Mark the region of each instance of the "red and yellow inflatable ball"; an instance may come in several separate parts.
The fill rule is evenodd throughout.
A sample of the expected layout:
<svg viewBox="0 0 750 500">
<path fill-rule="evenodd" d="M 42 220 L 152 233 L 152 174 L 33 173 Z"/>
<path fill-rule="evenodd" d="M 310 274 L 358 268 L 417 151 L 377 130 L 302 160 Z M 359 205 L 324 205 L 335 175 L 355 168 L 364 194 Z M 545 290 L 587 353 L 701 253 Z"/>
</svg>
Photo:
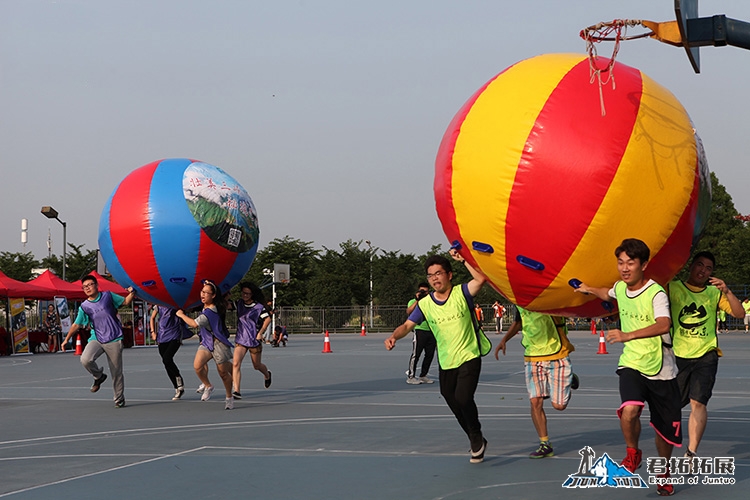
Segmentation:
<svg viewBox="0 0 750 500">
<path fill-rule="evenodd" d="M 624 238 L 640 238 L 650 246 L 652 256 L 646 274 L 662 284 L 672 278 L 684 265 L 703 228 L 710 209 L 710 177 L 702 145 L 684 108 L 669 91 L 636 69 L 617 63 L 613 66 L 614 85 L 601 85 L 591 83 L 589 58 L 581 54 L 547 54 L 522 61 L 504 70 L 476 92 L 460 110 L 445 133 L 437 156 L 434 189 L 438 214 L 446 236 L 473 265 L 486 275 L 494 288 L 513 302 L 531 310 L 581 317 L 606 316 L 609 312 L 597 298 L 574 293 L 568 282 L 574 277 L 592 286 L 611 286 L 618 278 L 614 250 Z"/>
</svg>

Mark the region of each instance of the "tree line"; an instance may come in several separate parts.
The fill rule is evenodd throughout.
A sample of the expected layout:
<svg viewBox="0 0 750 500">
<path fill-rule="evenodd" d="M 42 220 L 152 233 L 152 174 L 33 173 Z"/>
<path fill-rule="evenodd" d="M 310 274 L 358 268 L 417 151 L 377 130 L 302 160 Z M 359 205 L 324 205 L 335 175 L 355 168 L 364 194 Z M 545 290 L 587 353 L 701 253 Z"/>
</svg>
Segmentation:
<svg viewBox="0 0 750 500">
<path fill-rule="evenodd" d="M 263 269 L 273 269 L 273 263 L 290 264 L 290 283 L 277 286 L 277 305 L 284 307 L 295 306 L 364 306 L 370 303 L 370 279 L 372 275 L 372 300 L 375 305 L 401 305 L 413 297 L 419 283 L 426 281 L 423 264 L 428 255 L 439 254 L 448 256 L 448 249 L 434 244 L 425 254 L 417 255 L 371 247 L 363 241 L 348 240 L 340 244 L 338 249 L 326 248 L 316 249 L 313 242 L 300 240 L 287 235 L 273 240 L 258 252 L 254 262 L 244 279 L 266 286 L 271 279 L 263 274 Z M 742 289 L 734 291 L 740 296 L 744 295 L 744 284 L 750 283 L 750 228 L 745 221 L 741 220 L 730 196 L 715 174 L 711 172 L 712 208 L 704 233 L 694 251 L 711 250 L 718 260 L 714 274 L 730 285 L 743 285 Z M 33 268 L 51 268 L 58 276 L 62 276 L 62 260 L 54 254 L 39 261 L 30 253 L 0 252 L 0 269 L 9 277 L 23 281 L 31 280 Z M 71 281 L 79 279 L 96 267 L 97 250 L 84 251 L 84 245 L 69 244 L 70 250 L 67 255 L 67 275 Z M 497 300 L 503 303 L 508 301 L 490 287 L 484 287 L 475 301 L 487 306 Z M 470 276 L 463 266 L 454 266 L 454 284 L 468 281 Z M 678 276 L 686 278 L 684 269 Z M 233 296 L 239 296 L 238 290 L 233 290 Z"/>
</svg>

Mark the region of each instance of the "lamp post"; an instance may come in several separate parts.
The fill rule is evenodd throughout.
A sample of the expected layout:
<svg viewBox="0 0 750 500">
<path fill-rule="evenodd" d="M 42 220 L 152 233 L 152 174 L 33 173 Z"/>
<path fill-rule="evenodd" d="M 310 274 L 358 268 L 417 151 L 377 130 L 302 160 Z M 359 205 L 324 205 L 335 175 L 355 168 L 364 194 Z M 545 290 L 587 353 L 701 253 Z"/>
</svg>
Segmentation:
<svg viewBox="0 0 750 500">
<path fill-rule="evenodd" d="M 271 269 L 264 268 L 262 271 L 264 275 L 270 277 L 272 286 L 272 306 L 271 317 L 272 321 L 271 328 L 271 336 L 275 333 L 276 319 L 275 309 L 276 309 L 276 285 L 274 273 Z M 269 338 L 268 332 L 265 333 L 267 342 Z"/>
<path fill-rule="evenodd" d="M 58 213 L 53 207 L 49 206 L 43 206 L 41 210 L 42 214 L 51 219 L 55 219 L 62 224 L 63 228 L 63 262 L 62 279 L 66 281 L 66 248 L 67 244 L 66 239 L 66 230 L 67 226 L 66 222 L 61 221 L 58 217 Z"/>
<path fill-rule="evenodd" d="M 369 252 L 370 270 L 369 268 L 370 273 L 369 282 L 369 296 L 370 302 L 369 306 L 370 312 L 369 310 L 370 322 L 370 328 L 372 331 L 373 325 L 373 286 L 372 263 L 372 248 L 371 243 L 368 239 L 364 242 L 368 245 Z"/>
</svg>

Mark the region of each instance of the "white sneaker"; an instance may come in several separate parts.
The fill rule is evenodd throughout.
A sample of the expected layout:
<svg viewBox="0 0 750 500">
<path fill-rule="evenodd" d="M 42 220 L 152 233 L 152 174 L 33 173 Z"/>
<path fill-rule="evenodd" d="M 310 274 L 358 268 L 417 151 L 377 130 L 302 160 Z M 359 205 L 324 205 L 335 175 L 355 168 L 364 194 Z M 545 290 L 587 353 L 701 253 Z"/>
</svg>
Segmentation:
<svg viewBox="0 0 750 500">
<path fill-rule="evenodd" d="M 419 377 L 419 379 L 418 379 L 421 383 L 428 384 L 432 384 L 435 382 L 425 376 L 423 377 Z"/>
<path fill-rule="evenodd" d="M 184 393 L 184 387 L 181 386 L 175 389 L 175 395 L 173 396 L 172 400 L 178 400 L 181 398 Z"/>
<path fill-rule="evenodd" d="M 411 377 L 406 379 L 407 384 L 416 385 L 418 385 L 423 383 L 419 378 Z"/>
<path fill-rule="evenodd" d="M 225 399 L 225 408 L 226 410 L 230 410 L 234 409 L 234 398 L 232 397 Z"/>
<path fill-rule="evenodd" d="M 214 390 L 214 386 L 208 386 L 207 388 L 206 386 L 201 397 L 201 401 L 207 401 L 210 399 L 211 395 Z"/>
<path fill-rule="evenodd" d="M 196 393 L 201 394 L 203 393 L 205 389 L 205 386 L 202 382 L 198 388 L 197 387 Z"/>
</svg>

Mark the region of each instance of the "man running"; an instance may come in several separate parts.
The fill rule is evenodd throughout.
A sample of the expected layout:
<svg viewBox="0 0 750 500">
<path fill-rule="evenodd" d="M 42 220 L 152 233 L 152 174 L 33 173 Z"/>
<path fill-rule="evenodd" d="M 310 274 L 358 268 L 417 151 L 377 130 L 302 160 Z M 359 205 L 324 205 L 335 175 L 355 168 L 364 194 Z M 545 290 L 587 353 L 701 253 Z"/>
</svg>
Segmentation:
<svg viewBox="0 0 750 500">
<path fill-rule="evenodd" d="M 430 384 L 435 382 L 427 377 L 434 355 L 436 347 L 436 341 L 427 321 L 423 322 L 415 326 L 412 346 L 412 350 L 406 374 L 407 378 L 406 383 L 416 385 L 425 383 Z M 417 301 L 429 295 L 429 284 L 425 283 L 420 283 L 414 298 L 409 301 L 407 305 L 407 315 L 410 315 L 417 306 Z M 424 353 L 421 369 L 417 378 L 417 368 L 421 354 Z"/>
</svg>

